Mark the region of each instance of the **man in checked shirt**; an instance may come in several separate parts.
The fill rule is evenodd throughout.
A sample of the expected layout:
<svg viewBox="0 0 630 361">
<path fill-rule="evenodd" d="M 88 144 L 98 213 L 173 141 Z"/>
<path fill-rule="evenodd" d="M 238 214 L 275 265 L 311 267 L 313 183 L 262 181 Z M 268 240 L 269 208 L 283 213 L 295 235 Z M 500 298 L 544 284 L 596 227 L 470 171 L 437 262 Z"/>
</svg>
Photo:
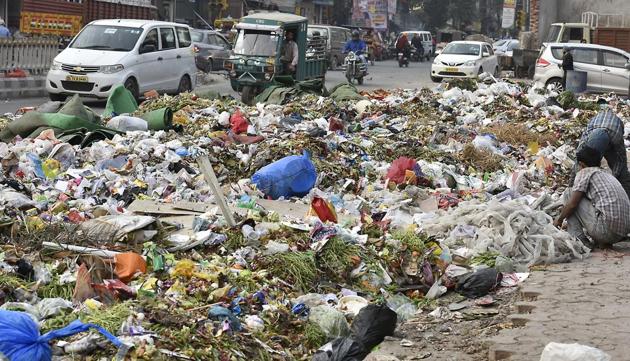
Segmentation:
<svg viewBox="0 0 630 361">
<path fill-rule="evenodd" d="M 584 146 L 588 146 L 598 151 L 601 157 L 605 158 L 607 162 L 612 174 L 621 184 L 626 193 L 630 198 L 630 172 L 628 171 L 626 149 L 624 143 L 624 125 L 621 119 L 610 109 L 606 109 L 597 114 L 588 124 L 586 129 L 578 145 L 577 152 Z M 578 169 L 577 161 L 572 174 L 570 185 L 572 184 Z"/>
<path fill-rule="evenodd" d="M 579 170 L 576 175 L 574 184 L 571 190 L 567 190 L 564 195 L 564 206 L 559 217 L 555 222 L 555 226 L 560 227 L 567 221 L 567 231 L 580 240 L 583 244 L 592 248 L 597 247 L 608 248 L 613 244 L 626 238 L 630 231 L 630 200 L 619 181 L 608 172 L 600 168 L 601 156 L 599 151 L 585 144 L 577 153 L 577 157 Z"/>
</svg>

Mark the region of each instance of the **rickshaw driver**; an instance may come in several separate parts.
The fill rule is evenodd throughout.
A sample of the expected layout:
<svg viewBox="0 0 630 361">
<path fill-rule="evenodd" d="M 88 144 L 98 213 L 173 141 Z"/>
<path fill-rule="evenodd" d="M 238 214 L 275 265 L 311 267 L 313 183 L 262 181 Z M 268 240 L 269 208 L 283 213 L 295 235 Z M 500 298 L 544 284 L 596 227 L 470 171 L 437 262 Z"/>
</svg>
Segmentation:
<svg viewBox="0 0 630 361">
<path fill-rule="evenodd" d="M 298 59 L 299 51 L 297 43 L 294 40 L 294 33 L 291 31 L 287 31 L 285 36 L 285 40 L 283 48 L 282 56 L 281 60 L 284 65 L 284 73 L 287 75 L 291 75 L 295 74 L 297 63 L 298 65 Z"/>
</svg>

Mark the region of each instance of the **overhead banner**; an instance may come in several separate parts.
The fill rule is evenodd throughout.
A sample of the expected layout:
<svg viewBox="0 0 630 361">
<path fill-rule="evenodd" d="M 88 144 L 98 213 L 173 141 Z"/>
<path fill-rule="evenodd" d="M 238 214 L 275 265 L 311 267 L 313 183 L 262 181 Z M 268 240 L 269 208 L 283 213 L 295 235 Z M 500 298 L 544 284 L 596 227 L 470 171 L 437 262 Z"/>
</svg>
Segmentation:
<svg viewBox="0 0 630 361">
<path fill-rule="evenodd" d="M 505 29 L 512 28 L 515 23 L 515 14 L 516 0 L 504 0 L 503 10 L 502 15 L 502 28 Z"/>
<path fill-rule="evenodd" d="M 58 14 L 54 14 L 34 12 L 21 12 L 20 30 L 22 33 L 33 34 L 40 34 L 64 36 L 72 36 L 78 33 L 82 26 L 82 17 L 80 16 Z"/>
</svg>

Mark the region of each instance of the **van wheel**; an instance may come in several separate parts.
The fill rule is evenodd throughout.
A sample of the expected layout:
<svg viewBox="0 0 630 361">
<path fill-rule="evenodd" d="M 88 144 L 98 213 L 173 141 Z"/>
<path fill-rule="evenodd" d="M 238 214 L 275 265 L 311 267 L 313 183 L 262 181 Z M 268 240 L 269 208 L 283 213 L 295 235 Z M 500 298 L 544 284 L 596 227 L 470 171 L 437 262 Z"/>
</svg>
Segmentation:
<svg viewBox="0 0 630 361">
<path fill-rule="evenodd" d="M 245 86 L 242 88 L 241 95 L 241 100 L 244 104 L 249 105 L 253 105 L 255 94 L 255 88 L 251 86 Z"/>
<path fill-rule="evenodd" d="M 484 70 L 483 72 L 483 67 L 480 67 L 478 72 L 477 76 L 481 76 L 479 75 L 483 74 Z"/>
<path fill-rule="evenodd" d="M 206 73 L 210 73 L 210 72 L 214 71 L 214 66 L 213 59 L 209 58 L 211 59 L 208 59 L 208 65 L 207 63 Z"/>
<path fill-rule="evenodd" d="M 126 89 L 131 93 L 134 98 L 135 99 L 139 99 L 139 87 L 137 81 L 132 77 L 126 80 L 124 84 L 125 89 Z"/>
<path fill-rule="evenodd" d="M 49 97 L 51 101 L 55 101 L 64 102 L 66 99 L 67 98 L 66 95 L 60 94 L 49 93 Z"/>
<path fill-rule="evenodd" d="M 189 92 L 192 90 L 192 85 L 190 77 L 188 75 L 184 75 L 180 80 L 179 86 L 178 89 L 178 94 Z"/>
<path fill-rule="evenodd" d="M 558 92 L 558 93 L 562 93 L 564 90 L 564 86 L 562 82 L 562 80 L 563 79 L 555 77 L 557 78 L 552 78 L 547 81 L 546 85 L 546 89 Z"/>
</svg>

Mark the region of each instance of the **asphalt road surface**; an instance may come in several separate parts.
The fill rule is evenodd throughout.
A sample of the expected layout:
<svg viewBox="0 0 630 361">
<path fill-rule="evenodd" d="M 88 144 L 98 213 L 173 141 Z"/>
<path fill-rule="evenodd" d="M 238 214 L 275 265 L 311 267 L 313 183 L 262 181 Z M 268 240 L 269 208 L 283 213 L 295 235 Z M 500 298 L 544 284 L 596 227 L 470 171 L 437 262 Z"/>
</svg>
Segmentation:
<svg viewBox="0 0 630 361">
<path fill-rule="evenodd" d="M 397 61 L 389 60 L 390 61 L 376 62 L 374 66 L 369 66 L 369 75 L 364 79 L 364 84 L 357 88 L 364 89 L 370 90 L 377 89 L 412 88 L 433 87 L 435 84 L 430 81 L 430 68 L 431 62 L 411 63 L 408 68 L 399 68 Z M 19 108 L 29 106 L 37 106 L 48 101 L 48 98 L 24 98 L 16 99 L 0 100 L 0 114 L 11 113 L 16 112 Z M 222 94 L 228 94 L 238 98 L 241 96 L 233 91 L 230 86 L 229 82 L 225 76 L 216 74 L 210 77 L 213 81 L 200 87 L 202 89 L 212 89 L 216 90 Z M 346 81 L 343 71 L 337 70 L 326 73 L 326 85 L 329 89 L 342 82 Z M 89 98 L 85 98 L 84 103 L 99 113 L 103 111 L 105 105 L 105 101 L 95 101 Z"/>
</svg>

